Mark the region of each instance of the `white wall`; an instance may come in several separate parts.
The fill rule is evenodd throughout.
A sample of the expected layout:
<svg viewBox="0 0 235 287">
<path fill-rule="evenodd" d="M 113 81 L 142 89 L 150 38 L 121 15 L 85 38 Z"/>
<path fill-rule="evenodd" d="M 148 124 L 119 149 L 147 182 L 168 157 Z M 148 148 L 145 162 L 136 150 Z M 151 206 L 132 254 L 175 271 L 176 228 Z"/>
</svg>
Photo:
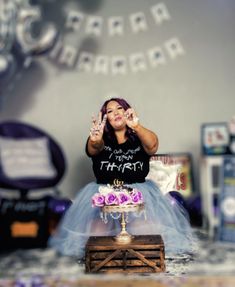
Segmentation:
<svg viewBox="0 0 235 287">
<path fill-rule="evenodd" d="M 234 80 L 235 64 L 235 35 L 234 31 L 235 23 L 235 0 L 164 0 L 171 17 L 170 21 L 166 21 L 157 26 L 150 12 L 150 8 L 161 1 L 154 0 L 107 0 L 105 1 L 93 1 L 98 6 L 92 6 L 92 0 L 87 2 L 94 10 L 84 6 L 85 1 L 48 1 L 48 6 L 42 6 L 48 19 L 54 21 L 63 26 L 62 8 L 79 10 L 86 15 L 90 14 L 102 16 L 105 21 L 112 16 L 123 16 L 125 25 L 124 35 L 111 37 L 107 33 L 107 26 L 102 31 L 101 36 L 89 38 L 85 32 L 85 21 L 81 27 L 80 32 L 69 33 L 62 29 L 65 43 L 72 45 L 79 51 L 87 50 L 96 55 L 105 55 L 110 58 L 116 55 L 123 55 L 128 58 L 132 53 L 141 52 L 146 56 L 147 67 L 146 71 L 134 73 L 128 65 L 126 75 L 112 75 L 111 70 L 107 75 L 97 74 L 93 72 L 81 72 L 76 67 L 69 69 L 58 65 L 58 59 L 50 60 L 45 56 L 34 60 L 29 69 L 20 72 L 21 78 L 15 76 L 13 89 L 3 96 L 0 114 L 0 120 L 11 119 L 17 119 L 36 125 L 51 134 L 63 147 L 67 160 L 68 166 L 67 171 L 59 186 L 65 195 L 73 197 L 79 188 L 93 179 L 90 160 L 85 155 L 84 147 L 89 131 L 92 114 L 96 114 L 105 99 L 113 94 L 126 98 L 137 111 L 142 124 L 158 133 L 160 141 L 159 153 L 172 152 L 191 152 L 193 156 L 196 181 L 198 177 L 198 161 L 200 154 L 200 127 L 202 123 L 228 121 L 234 113 L 235 98 L 233 94 L 235 86 Z M 128 20 L 129 15 L 140 11 L 144 12 L 147 20 L 148 30 L 134 34 Z M 147 58 L 147 51 L 156 46 L 162 47 L 166 58 L 166 65 L 152 67 Z M 164 46 L 165 42 L 173 37 L 177 37 L 185 51 L 184 55 L 171 59 Z"/>
</svg>

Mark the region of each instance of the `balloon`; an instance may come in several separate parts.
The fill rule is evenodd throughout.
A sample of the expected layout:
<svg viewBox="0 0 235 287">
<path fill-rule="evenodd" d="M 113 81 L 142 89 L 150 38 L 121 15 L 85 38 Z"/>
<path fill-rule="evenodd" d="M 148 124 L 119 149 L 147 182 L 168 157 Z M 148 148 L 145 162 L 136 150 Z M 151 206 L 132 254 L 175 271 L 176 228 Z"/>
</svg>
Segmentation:
<svg viewBox="0 0 235 287">
<path fill-rule="evenodd" d="M 68 209 L 71 204 L 72 203 L 70 199 L 64 198 L 51 198 L 51 200 L 49 202 L 49 209 L 52 213 L 59 214 L 63 214 Z"/>
<path fill-rule="evenodd" d="M 69 199 L 65 198 L 51 198 L 48 205 L 49 213 L 49 233 L 52 234 L 54 233 L 62 217 L 72 203 L 73 202 Z"/>
<path fill-rule="evenodd" d="M 30 28 L 33 23 L 41 19 L 41 14 L 40 10 L 36 7 L 31 7 L 27 8 L 21 8 L 18 13 L 18 20 L 16 26 L 16 38 L 22 50 L 22 52 L 26 54 L 39 55 L 49 51 L 54 45 L 56 41 L 58 34 L 57 30 L 53 24 L 48 24 L 43 30 L 41 36 L 35 39 L 32 34 L 32 30 Z"/>
<path fill-rule="evenodd" d="M 171 191 L 167 193 L 170 197 L 171 204 L 174 206 L 175 204 L 179 204 L 185 208 L 186 208 L 186 203 L 184 198 L 181 193 L 180 193 L 177 191 Z"/>
<path fill-rule="evenodd" d="M 193 195 L 186 200 L 187 210 L 189 214 L 191 223 L 194 226 L 202 226 L 202 207 L 201 198 L 199 194 L 195 194 L 197 195 Z"/>
<path fill-rule="evenodd" d="M 10 82 L 12 87 L 14 82 L 14 77 L 21 68 L 28 68 L 33 56 L 43 55 L 51 50 L 56 42 L 59 34 L 56 28 L 53 24 L 46 24 L 42 22 L 39 35 L 33 35 L 33 29 L 35 22 L 42 20 L 40 8 L 34 5 L 31 5 L 31 1 L 23 0 L 13 1 L 2 1 L 3 7 L 0 14 L 0 83 L 1 89 L 0 94 L 7 87 Z"/>
<path fill-rule="evenodd" d="M 11 56 L 13 55 L 5 54 L 7 55 L 2 54 L 1 56 L 0 54 L 0 79 L 8 77 L 9 75 L 13 73 L 13 70 L 15 70 L 15 62 L 13 57 Z"/>
<path fill-rule="evenodd" d="M 4 74 L 8 68 L 9 65 L 8 61 L 6 57 L 2 55 L 0 55 L 0 75 Z"/>
</svg>

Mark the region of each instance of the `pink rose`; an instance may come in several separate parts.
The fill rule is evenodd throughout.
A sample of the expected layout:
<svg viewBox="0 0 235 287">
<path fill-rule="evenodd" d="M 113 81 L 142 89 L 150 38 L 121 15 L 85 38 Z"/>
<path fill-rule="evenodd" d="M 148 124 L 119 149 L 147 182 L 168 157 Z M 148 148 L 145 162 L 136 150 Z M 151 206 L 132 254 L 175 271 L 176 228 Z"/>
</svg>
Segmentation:
<svg viewBox="0 0 235 287">
<path fill-rule="evenodd" d="M 135 204 L 139 204 L 143 203 L 143 197 L 142 193 L 138 190 L 137 189 L 133 189 L 132 193 L 131 194 L 132 203 Z"/>
<path fill-rule="evenodd" d="M 108 193 L 105 197 L 105 204 L 108 205 L 118 205 L 119 203 L 118 197 L 117 197 L 115 193 L 109 192 L 111 193 Z"/>
<path fill-rule="evenodd" d="M 105 201 L 105 197 L 99 193 L 95 193 L 92 198 L 92 207 L 96 207 L 94 206 L 100 207 L 104 206 Z"/>
<path fill-rule="evenodd" d="M 131 198 L 129 194 L 125 192 L 120 192 L 118 196 L 119 200 L 119 204 L 122 205 L 128 204 L 131 203 Z"/>
</svg>

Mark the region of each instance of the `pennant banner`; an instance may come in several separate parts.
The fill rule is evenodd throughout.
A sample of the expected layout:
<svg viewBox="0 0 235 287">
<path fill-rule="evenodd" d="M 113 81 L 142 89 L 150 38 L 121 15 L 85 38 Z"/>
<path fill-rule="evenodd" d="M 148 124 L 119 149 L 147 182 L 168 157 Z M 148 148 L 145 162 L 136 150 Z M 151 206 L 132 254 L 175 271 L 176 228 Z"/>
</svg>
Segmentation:
<svg viewBox="0 0 235 287">
<path fill-rule="evenodd" d="M 117 16 L 109 17 L 107 20 L 100 16 L 96 15 L 87 15 L 79 11 L 75 10 L 71 10 L 67 12 L 65 23 L 65 28 L 69 29 L 75 32 L 80 30 L 82 22 L 85 22 L 85 29 L 84 33 L 91 35 L 98 36 L 102 35 L 102 29 L 105 22 L 107 21 L 107 28 L 109 36 L 119 36 L 124 34 L 124 16 Z M 143 32 L 148 30 L 147 18 L 144 12 L 140 11 L 138 12 L 132 13 L 128 16 L 129 20 L 130 27 L 132 32 L 135 33 Z M 171 20 L 171 16 L 165 3 L 162 2 L 150 7 L 150 11 L 156 24 L 159 25 L 166 21 Z"/>
<path fill-rule="evenodd" d="M 90 72 L 91 72 L 93 68 L 94 56 L 92 53 L 86 52 L 81 52 L 79 58 L 78 62 L 78 66 L 77 66 L 79 70 L 79 71 Z"/>
<path fill-rule="evenodd" d="M 145 14 L 142 12 L 137 12 L 139 13 L 132 14 L 129 16 L 131 27 L 133 32 L 136 33 L 144 31 L 148 30 L 147 29 L 147 24 Z"/>
<path fill-rule="evenodd" d="M 84 20 L 84 16 L 81 12 L 75 11 L 71 10 L 73 11 L 69 11 L 66 19 L 65 27 L 68 29 L 70 29 L 74 31 L 78 31 L 80 29 L 83 18 Z"/>
<path fill-rule="evenodd" d="M 96 36 L 100 36 L 102 31 L 103 18 L 98 16 L 89 16 L 87 19 L 86 27 L 85 32 L 88 34 L 92 34 Z"/>
<path fill-rule="evenodd" d="M 173 59 L 175 59 L 177 57 L 185 54 L 185 52 L 179 40 L 177 39 L 179 38 L 173 38 L 171 39 L 165 43 L 165 46 L 168 52 L 170 57 Z"/>
<path fill-rule="evenodd" d="M 100 55 L 95 58 L 94 69 L 94 73 L 97 73 L 108 74 L 109 68 L 109 59 L 108 57 L 103 55 Z"/>
<path fill-rule="evenodd" d="M 123 35 L 124 31 L 124 21 L 123 17 L 112 17 L 108 19 L 108 28 L 109 34 L 110 36 L 119 35 Z"/>
<path fill-rule="evenodd" d="M 71 67 L 75 66 L 75 64 L 77 56 L 77 51 L 73 46 L 65 45 L 62 50 L 59 59 L 59 63 L 62 64 L 66 65 L 71 68 Z"/>
<path fill-rule="evenodd" d="M 162 49 L 160 47 L 156 47 L 151 49 L 147 52 L 148 54 L 149 60 L 151 65 L 154 67 L 157 67 L 155 66 L 166 64 L 166 59 Z"/>
<path fill-rule="evenodd" d="M 154 19 L 157 24 L 162 24 L 163 21 L 167 21 L 171 19 L 170 15 L 166 6 L 164 3 L 160 3 L 156 5 L 152 7 L 151 6 L 151 11 Z"/>
<path fill-rule="evenodd" d="M 55 47 L 50 54 L 50 59 L 58 59 L 59 64 L 62 64 L 70 68 L 77 67 L 79 71 L 88 72 L 93 72 L 96 74 L 102 74 L 106 75 L 110 73 L 113 75 L 123 75 L 127 74 L 128 70 L 128 63 L 129 65 L 129 70 L 134 73 L 146 71 L 149 65 L 153 68 L 156 68 L 160 66 L 165 65 L 169 62 L 169 59 L 175 60 L 178 57 L 182 56 L 186 53 L 181 43 L 177 37 L 173 37 L 165 42 L 160 46 L 156 46 L 149 49 L 145 53 L 139 52 L 132 53 L 128 56 L 122 55 L 109 56 L 105 55 L 96 55 L 92 53 L 84 51 L 80 52 L 72 46 L 68 45 L 62 45 L 63 41 L 59 41 Z M 147 65 L 147 58 L 149 63 Z"/>
<path fill-rule="evenodd" d="M 131 54 L 129 58 L 130 62 L 130 67 L 133 72 L 145 71 L 147 68 L 145 57 L 143 53 L 134 53 L 136 54 Z"/>
<path fill-rule="evenodd" d="M 122 75 L 126 74 L 127 70 L 127 64 L 125 56 L 113 56 L 111 59 L 111 71 L 113 75 L 122 74 Z"/>
</svg>

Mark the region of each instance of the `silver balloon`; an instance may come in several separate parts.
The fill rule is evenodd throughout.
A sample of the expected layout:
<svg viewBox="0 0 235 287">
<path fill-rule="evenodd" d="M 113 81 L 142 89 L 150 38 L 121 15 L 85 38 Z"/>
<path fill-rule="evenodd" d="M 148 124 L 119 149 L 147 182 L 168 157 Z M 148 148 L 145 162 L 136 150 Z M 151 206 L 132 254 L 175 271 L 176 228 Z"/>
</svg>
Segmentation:
<svg viewBox="0 0 235 287">
<path fill-rule="evenodd" d="M 8 61 L 6 57 L 2 55 L 0 55 L 0 75 L 1 75 L 8 69 L 8 65 L 9 65 Z"/>
<path fill-rule="evenodd" d="M 42 20 L 41 11 L 37 6 L 31 5 L 31 0 L 0 0 L 0 93 L 8 87 L 8 84 L 14 85 L 15 75 L 23 68 L 28 68 L 34 56 L 44 54 L 50 51 L 53 47 L 57 39 L 58 32 L 54 25 L 42 23 L 42 28 L 39 36 L 34 36 L 32 27 L 34 23 Z"/>
<path fill-rule="evenodd" d="M 21 8 L 18 13 L 18 18 L 16 26 L 16 39 L 21 48 L 23 53 L 28 54 L 37 55 L 42 54 L 46 52 L 52 48 L 56 40 L 58 34 L 57 30 L 53 24 L 48 24 L 43 30 L 39 38 L 34 38 L 32 34 L 32 24 L 37 21 L 41 19 L 41 14 L 40 10 L 36 7 L 28 7 L 26 8 Z"/>
<path fill-rule="evenodd" d="M 0 52 L 2 53 L 6 53 L 11 49 L 14 39 L 15 22 L 16 14 L 16 8 L 12 2 L 7 2 L 3 1 L 0 6 Z"/>
<path fill-rule="evenodd" d="M 1 80 L 7 79 L 11 77 L 11 76 L 14 72 L 16 67 L 16 64 L 14 59 L 12 55 L 8 54 L 0 54 L 0 82 L 1 84 Z"/>
</svg>

